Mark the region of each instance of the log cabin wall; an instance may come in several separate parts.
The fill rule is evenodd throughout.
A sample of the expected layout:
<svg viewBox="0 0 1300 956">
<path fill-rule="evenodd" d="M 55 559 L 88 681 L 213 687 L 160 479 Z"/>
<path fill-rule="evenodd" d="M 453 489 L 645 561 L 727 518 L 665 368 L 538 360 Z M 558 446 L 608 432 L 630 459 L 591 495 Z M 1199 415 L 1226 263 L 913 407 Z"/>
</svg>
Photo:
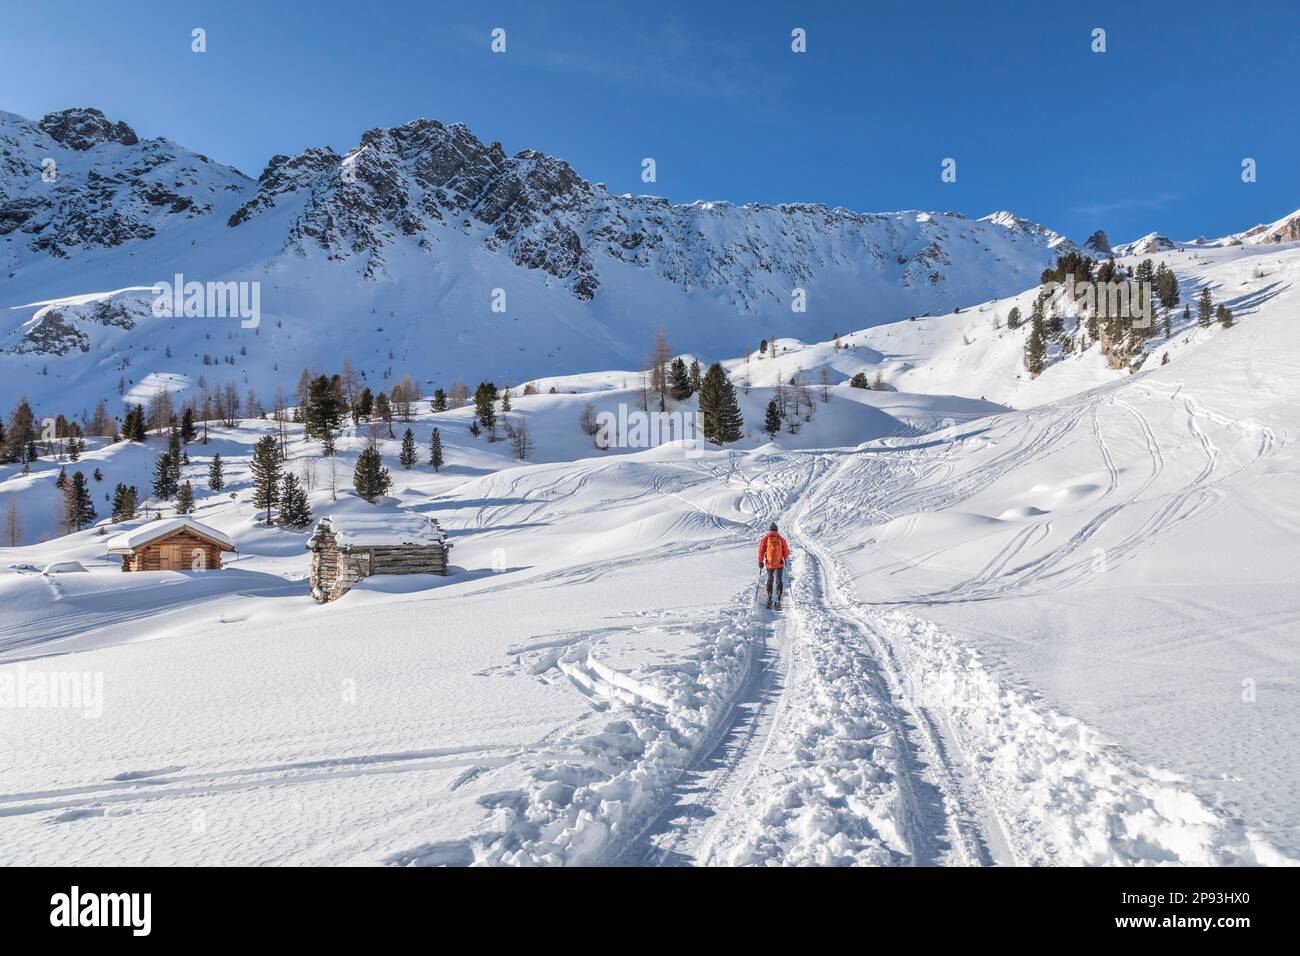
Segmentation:
<svg viewBox="0 0 1300 956">
<path fill-rule="evenodd" d="M 360 545 L 339 551 L 335 535 L 327 529 L 320 529 L 315 536 L 311 562 L 311 580 L 312 596 L 321 603 L 336 600 L 363 579 L 373 574 L 449 574 L 449 545 L 439 544 L 424 546 L 409 545 L 364 547 Z"/>
<path fill-rule="evenodd" d="M 195 570 L 196 551 L 201 562 L 197 570 L 216 570 L 221 568 L 222 550 L 217 544 L 183 529 L 165 537 L 148 543 L 123 556 L 123 571 Z"/>
</svg>

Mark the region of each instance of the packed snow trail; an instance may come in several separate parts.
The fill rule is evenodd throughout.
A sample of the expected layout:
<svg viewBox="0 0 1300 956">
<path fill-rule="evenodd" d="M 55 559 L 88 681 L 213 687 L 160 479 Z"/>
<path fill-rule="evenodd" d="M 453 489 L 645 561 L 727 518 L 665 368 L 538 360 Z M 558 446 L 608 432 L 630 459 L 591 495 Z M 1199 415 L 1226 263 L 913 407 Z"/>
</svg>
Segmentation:
<svg viewBox="0 0 1300 956">
<path fill-rule="evenodd" d="M 872 635 L 848 609 L 823 555 L 804 534 L 800 520 L 810 485 L 805 481 L 799 507 L 767 515 L 779 519 L 792 547 L 790 598 L 779 615 L 759 609 L 772 623 L 763 630 L 777 645 L 756 659 L 761 670 L 744 692 L 723 741 L 687 773 L 675 803 L 628 862 L 679 865 L 810 864 L 920 865 L 1013 862 L 996 820 L 971 815 L 953 795 L 974 792 L 970 782 L 956 779 L 924 718 L 904 707 L 897 677 L 878 663 L 884 658 Z M 795 455 L 779 471 L 788 475 L 791 463 L 803 460 L 810 476 L 830 472 L 830 457 Z"/>
<path fill-rule="evenodd" d="M 856 601 L 850 577 L 803 526 L 810 510 L 888 499 L 891 463 L 880 469 L 877 454 L 860 452 L 845 455 L 797 453 L 762 462 L 784 478 L 805 468 L 797 507 L 784 507 L 735 469 L 718 479 L 743 485 L 763 520 L 776 516 L 791 541 L 792 600 L 771 620 L 751 661 L 756 670 L 740 690 L 715 747 L 701 753 L 674 787 L 676 800 L 621 862 L 678 865 L 1000 865 L 1176 863 L 1210 865 L 1287 863 L 1287 858 L 1265 840 L 1200 799 L 1175 775 L 1138 765 L 1078 720 L 1045 708 L 1033 695 L 998 681 L 975 653 L 908 610 L 875 608 Z M 1082 402 L 1001 457 L 1015 461 L 1036 455 L 1087 416 L 1108 464 L 1115 467 L 1096 425 L 1096 402 Z M 1207 464 L 1180 503 L 1208 478 L 1216 460 L 1207 443 Z M 1106 517 L 1137 498 L 1136 494 L 1100 513 Z M 1002 577 L 1007 556 L 985 578 Z M 1159 473 L 1158 451 L 1151 445 L 1154 475 Z M 1168 504 L 1156 514 L 1174 514 L 1178 507 Z"/>
</svg>

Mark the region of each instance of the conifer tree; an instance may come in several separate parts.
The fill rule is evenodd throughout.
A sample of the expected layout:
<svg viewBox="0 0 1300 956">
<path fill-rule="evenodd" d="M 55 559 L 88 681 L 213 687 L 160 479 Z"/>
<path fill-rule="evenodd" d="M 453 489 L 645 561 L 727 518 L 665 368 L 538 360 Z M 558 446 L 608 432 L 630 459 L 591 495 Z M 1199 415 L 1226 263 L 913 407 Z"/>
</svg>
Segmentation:
<svg viewBox="0 0 1300 956">
<path fill-rule="evenodd" d="M 372 441 L 359 455 L 354 471 L 354 487 L 359 496 L 372 503 L 379 497 L 385 495 L 391 486 L 391 478 L 387 469 L 383 467 L 381 455 Z"/>
<path fill-rule="evenodd" d="M 1022 318 L 1020 309 L 1014 306 L 1010 311 L 1007 318 L 1007 329 L 1015 329 L 1021 324 Z"/>
<path fill-rule="evenodd" d="M 698 361 L 693 359 L 689 371 L 689 381 L 692 394 L 698 394 L 702 386 L 702 375 L 700 365 Z"/>
<path fill-rule="evenodd" d="M 63 524 L 67 531 L 78 531 L 94 522 L 97 516 L 84 474 L 78 470 L 67 481 L 63 489 L 64 495 L 64 505 Z"/>
<path fill-rule="evenodd" d="M 283 477 L 280 493 L 279 519 L 283 525 L 295 528 L 303 528 L 311 523 L 312 513 L 307 496 L 298 479 L 292 472 L 286 472 Z"/>
<path fill-rule="evenodd" d="M 389 439 L 395 437 L 392 429 L 393 413 L 392 405 L 385 394 L 382 390 L 374 396 L 373 407 L 373 415 L 385 423 Z"/>
<path fill-rule="evenodd" d="M 266 511 L 265 524 L 271 524 L 271 508 L 278 503 L 280 470 L 281 462 L 275 440 L 272 436 L 267 435 L 259 439 L 254 448 L 251 463 L 253 483 L 253 501 L 255 508 Z"/>
<path fill-rule="evenodd" d="M 28 452 L 36 437 L 34 414 L 26 398 L 22 397 L 11 413 L 4 446 L 4 459 L 11 461 L 29 461 L 32 457 Z"/>
<path fill-rule="evenodd" d="M 134 519 L 136 515 L 136 509 L 138 502 L 138 491 L 134 485 L 129 486 L 123 483 L 118 483 L 113 494 L 111 504 L 111 521 L 117 523 Z"/>
<path fill-rule="evenodd" d="M 1223 328 L 1230 328 L 1233 324 L 1233 316 L 1231 310 L 1221 303 L 1216 310 L 1216 317 L 1218 321 Z"/>
<path fill-rule="evenodd" d="M 372 417 L 374 410 L 374 396 L 369 387 L 364 387 L 361 391 L 354 405 L 353 412 L 354 421 L 367 421 Z"/>
<path fill-rule="evenodd" d="M 341 384 L 338 376 L 328 377 L 322 374 L 312 379 L 309 384 L 307 402 L 304 419 L 306 438 L 320 440 L 332 435 L 340 426 L 344 410 L 341 398 Z"/>
<path fill-rule="evenodd" d="M 431 403 L 431 410 L 436 413 L 447 411 L 448 403 L 446 392 L 441 388 L 436 388 Z"/>
<path fill-rule="evenodd" d="M 772 438 L 779 432 L 781 425 L 781 416 L 780 411 L 775 400 L 771 400 L 767 405 L 763 430 Z"/>
<path fill-rule="evenodd" d="M 475 416 L 478 423 L 488 431 L 490 439 L 495 437 L 496 419 L 495 405 L 496 395 L 496 388 L 494 384 L 487 381 L 482 381 L 474 392 Z"/>
<path fill-rule="evenodd" d="M 220 454 L 214 454 L 209 466 L 208 477 L 208 486 L 211 491 L 221 491 L 224 485 L 223 463 Z"/>
<path fill-rule="evenodd" d="M 512 411 L 511 398 L 511 394 L 508 386 L 503 390 L 501 402 L 501 410 L 503 414 Z"/>
<path fill-rule="evenodd" d="M 1198 299 L 1198 324 L 1202 327 L 1208 327 L 1211 323 L 1214 314 L 1212 296 L 1209 287 L 1205 286 L 1202 290 Z"/>
<path fill-rule="evenodd" d="M 193 442 L 197 437 L 197 432 L 194 423 L 194 414 L 192 408 L 186 407 L 183 413 L 181 423 L 181 441 L 187 444 Z"/>
<path fill-rule="evenodd" d="M 1036 378 L 1045 369 L 1046 344 L 1041 314 L 1036 313 L 1033 318 L 1031 330 L 1024 348 L 1024 357 L 1026 369 L 1032 378 Z"/>
<path fill-rule="evenodd" d="M 147 438 L 147 423 L 145 411 L 142 404 L 137 404 L 136 409 L 136 419 L 134 428 L 131 436 L 133 441 L 144 442 Z"/>
<path fill-rule="evenodd" d="M 194 503 L 192 486 L 190 481 L 186 480 L 179 487 L 177 494 L 176 507 L 179 514 L 188 514 L 193 511 Z"/>
<path fill-rule="evenodd" d="M 699 395 L 699 410 L 704 438 L 718 445 L 739 440 L 743 435 L 743 424 L 734 387 L 728 378 L 720 363 L 713 363 L 704 375 Z"/>
<path fill-rule="evenodd" d="M 870 389 L 870 384 L 865 372 L 860 371 L 851 378 L 849 383 L 850 387 L 860 389 Z"/>
<path fill-rule="evenodd" d="M 414 466 L 417 460 L 417 454 L 413 431 L 409 428 L 404 431 L 399 454 L 399 462 L 403 468 L 409 470 Z"/>
<path fill-rule="evenodd" d="M 184 454 L 181 446 L 179 432 L 173 427 L 169 436 L 168 456 L 171 466 L 171 485 L 174 493 L 180 487 L 181 469 L 184 458 Z"/>
<path fill-rule="evenodd" d="M 693 394 L 693 388 L 691 384 L 689 371 L 683 358 L 678 357 L 672 360 L 670 375 L 669 392 L 672 398 L 679 401 L 687 399 Z"/>
<path fill-rule="evenodd" d="M 436 474 L 444 466 L 445 462 L 443 451 L 442 442 L 439 429 L 435 427 L 432 432 L 430 443 L 430 463 Z"/>
<path fill-rule="evenodd" d="M 175 470 L 170 453 L 164 452 L 156 460 L 152 483 L 153 495 L 160 500 L 169 500 L 175 496 L 177 489 L 177 485 L 174 478 Z"/>
</svg>

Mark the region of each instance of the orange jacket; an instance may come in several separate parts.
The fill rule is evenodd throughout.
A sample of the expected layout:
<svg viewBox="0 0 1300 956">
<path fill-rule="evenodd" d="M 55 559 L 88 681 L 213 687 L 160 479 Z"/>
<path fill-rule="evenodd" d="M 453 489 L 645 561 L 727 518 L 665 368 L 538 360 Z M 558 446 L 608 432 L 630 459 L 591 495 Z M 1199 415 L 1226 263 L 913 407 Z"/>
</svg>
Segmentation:
<svg viewBox="0 0 1300 956">
<path fill-rule="evenodd" d="M 758 549 L 758 558 L 760 563 L 770 569 L 783 567 L 785 561 L 789 556 L 789 545 L 777 532 L 768 532 L 760 541 Z M 773 546 L 769 554 L 769 542 Z"/>
</svg>

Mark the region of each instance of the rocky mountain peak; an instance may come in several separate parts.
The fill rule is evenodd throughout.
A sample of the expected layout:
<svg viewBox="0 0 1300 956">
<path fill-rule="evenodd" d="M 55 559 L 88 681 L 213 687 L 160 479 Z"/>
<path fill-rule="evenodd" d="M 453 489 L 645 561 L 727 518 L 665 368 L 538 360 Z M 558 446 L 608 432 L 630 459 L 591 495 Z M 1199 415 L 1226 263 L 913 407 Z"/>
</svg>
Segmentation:
<svg viewBox="0 0 1300 956">
<path fill-rule="evenodd" d="M 100 110 L 92 108 L 72 108 L 46 114 L 39 122 L 39 127 L 54 140 L 73 150 L 85 151 L 101 143 L 114 142 L 129 146 L 135 146 L 139 141 L 135 132 L 124 122 L 113 123 Z"/>
<path fill-rule="evenodd" d="M 1109 255 L 1113 251 L 1105 231 L 1099 229 L 1091 235 L 1084 245 L 1085 251 L 1105 255 Z"/>
<path fill-rule="evenodd" d="M 1300 211 L 1269 226 L 1260 228 L 1261 233 L 1255 241 L 1265 243 L 1278 243 L 1300 241 Z"/>
</svg>

